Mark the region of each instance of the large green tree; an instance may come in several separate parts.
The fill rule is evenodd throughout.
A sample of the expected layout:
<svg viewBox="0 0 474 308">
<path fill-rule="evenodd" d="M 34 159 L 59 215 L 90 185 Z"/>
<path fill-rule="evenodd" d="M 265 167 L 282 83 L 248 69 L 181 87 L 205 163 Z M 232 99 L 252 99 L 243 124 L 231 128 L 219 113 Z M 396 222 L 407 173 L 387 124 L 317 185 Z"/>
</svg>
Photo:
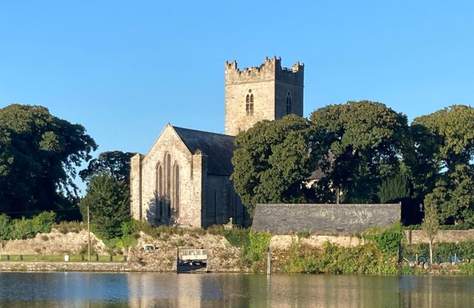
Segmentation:
<svg viewBox="0 0 474 308">
<path fill-rule="evenodd" d="M 99 154 L 98 158 L 91 160 L 87 168 L 83 170 L 79 173 L 80 177 L 85 181 L 89 181 L 93 176 L 100 174 L 107 174 L 115 178 L 116 180 L 125 182 L 128 185 L 130 174 L 130 161 L 134 153 L 118 151 L 107 151 Z"/>
<path fill-rule="evenodd" d="M 321 155 L 318 139 L 319 135 L 310 122 L 303 118 L 293 115 L 289 115 L 280 120 L 272 121 L 261 121 L 245 132 L 240 133 L 236 138 L 235 143 L 236 147 L 232 161 L 234 168 L 232 179 L 236 190 L 245 205 L 249 207 L 251 212 L 256 203 L 304 201 L 307 190 L 303 182 L 308 179 L 315 168 L 317 162 Z"/>
<path fill-rule="evenodd" d="M 107 174 L 101 174 L 92 177 L 89 182 L 86 195 L 80 202 L 83 217 L 87 217 L 87 208 L 89 208 L 90 214 L 90 218 L 93 229 L 99 236 L 105 239 L 109 239 L 122 236 L 122 224 L 130 220 L 129 193 L 128 187 L 124 182 L 116 180 L 115 178 Z"/>
<path fill-rule="evenodd" d="M 378 202 L 378 191 L 380 186 L 385 179 L 396 176 L 400 171 L 400 163 L 404 146 L 403 144 L 408 133 L 408 126 L 406 116 L 397 112 L 378 102 L 365 101 L 351 102 L 344 104 L 332 105 L 316 110 L 311 114 L 310 119 L 317 129 L 326 132 L 325 138 L 329 150 L 328 159 L 320 164 L 324 177 L 319 181 L 319 185 L 327 185 L 321 190 L 326 191 L 333 190 L 335 196 L 330 200 L 319 200 L 324 202 L 336 200 L 339 195 L 342 202 Z"/>
<path fill-rule="evenodd" d="M 77 188 L 74 182 L 77 166 L 90 159 L 90 153 L 97 148 L 94 140 L 87 134 L 83 126 L 76 124 L 72 124 L 67 121 L 54 116 L 45 107 L 14 104 L 0 109 L 0 211 L 14 216 L 29 215 L 39 211 L 63 209 L 67 211 L 73 205 L 71 201 L 77 196 Z"/>
<path fill-rule="evenodd" d="M 467 223 L 474 226 L 474 167 L 472 163 L 474 158 L 474 107 L 460 105 L 455 105 L 415 119 L 412 126 L 415 148 L 414 155 L 415 161 L 410 164 L 416 177 L 417 186 L 420 194 L 425 196 L 425 202 L 436 204 L 441 222 L 445 224 L 456 223 Z"/>
</svg>

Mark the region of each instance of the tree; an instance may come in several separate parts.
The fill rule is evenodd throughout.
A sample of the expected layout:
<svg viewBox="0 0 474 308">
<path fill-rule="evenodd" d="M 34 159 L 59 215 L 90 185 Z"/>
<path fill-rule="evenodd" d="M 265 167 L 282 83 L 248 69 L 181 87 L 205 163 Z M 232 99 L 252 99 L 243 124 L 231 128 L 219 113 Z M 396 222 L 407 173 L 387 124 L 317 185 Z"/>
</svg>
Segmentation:
<svg viewBox="0 0 474 308">
<path fill-rule="evenodd" d="M 124 182 L 118 181 L 110 175 L 104 174 L 93 176 L 90 180 L 86 196 L 80 201 L 81 210 L 85 218 L 87 209 L 89 207 L 90 215 L 90 220 L 94 231 L 101 237 L 105 239 L 110 239 L 122 236 L 122 224 L 130 220 L 129 195 L 127 186 Z"/>
<path fill-rule="evenodd" d="M 415 140 L 415 162 L 411 164 L 423 172 L 415 172 L 418 183 L 426 183 L 417 185 L 426 199 L 435 200 L 442 224 L 465 224 L 474 225 L 474 167 L 472 163 L 474 156 L 474 108 L 461 105 L 455 105 L 416 119 L 412 125 L 418 132 L 423 131 Z"/>
<path fill-rule="evenodd" d="M 399 202 L 409 197 L 410 195 L 409 181 L 407 175 L 400 173 L 395 175 L 384 180 L 379 187 L 378 196 L 381 203 L 394 202 Z"/>
<path fill-rule="evenodd" d="M 99 154 L 98 158 L 91 160 L 88 165 L 87 169 L 82 170 L 79 174 L 83 181 L 88 181 L 94 176 L 100 174 L 107 174 L 115 178 L 116 180 L 125 182 L 129 186 L 130 168 L 130 162 L 131 158 L 135 153 L 126 152 L 118 151 L 110 151 Z"/>
<path fill-rule="evenodd" d="M 253 208 L 257 203 L 279 202 L 290 202 L 303 201 L 307 192 L 303 182 L 308 179 L 318 160 L 321 156 L 318 144 L 318 134 L 309 121 L 295 115 L 289 115 L 279 120 L 273 121 L 261 121 L 245 132 L 240 133 L 236 138 L 235 143 L 236 147 L 232 161 L 234 169 L 231 177 L 236 190 L 243 202 L 252 212 Z"/>
<path fill-rule="evenodd" d="M 439 221 L 437 209 L 436 205 L 434 200 L 427 198 L 425 204 L 424 208 L 425 212 L 425 216 L 422 224 L 422 228 L 428 237 L 429 243 L 430 261 L 430 265 L 434 264 L 433 263 L 433 246 L 434 240 L 438 232 L 439 228 Z"/>
<path fill-rule="evenodd" d="M 31 215 L 37 212 L 48 210 L 63 210 L 68 211 L 74 208 L 74 201 L 77 196 L 77 187 L 74 181 L 77 166 L 90 159 L 90 153 L 97 147 L 93 139 L 86 132 L 83 126 L 70 123 L 54 116 L 45 107 L 14 104 L 0 109 L 0 211 L 5 212 L 13 216 Z"/>
<path fill-rule="evenodd" d="M 396 112 L 380 103 L 367 101 L 351 102 L 344 104 L 332 105 L 316 110 L 309 117 L 317 129 L 327 132 L 325 141 L 329 150 L 328 159 L 321 164 L 324 178 L 320 181 L 328 186 L 325 190 L 331 189 L 337 193 L 342 192 L 342 199 L 346 202 L 360 202 L 365 203 L 378 201 L 378 188 L 384 180 L 396 175 L 400 169 L 400 161 L 403 156 L 404 142 L 408 133 L 407 116 Z"/>
</svg>

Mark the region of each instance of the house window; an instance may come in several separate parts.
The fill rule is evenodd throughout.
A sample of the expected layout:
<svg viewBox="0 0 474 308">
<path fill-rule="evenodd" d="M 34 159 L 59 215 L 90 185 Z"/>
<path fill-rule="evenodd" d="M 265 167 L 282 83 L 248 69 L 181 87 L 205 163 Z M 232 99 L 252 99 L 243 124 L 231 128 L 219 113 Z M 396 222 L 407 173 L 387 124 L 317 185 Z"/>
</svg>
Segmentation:
<svg viewBox="0 0 474 308">
<path fill-rule="evenodd" d="M 292 98 L 290 92 L 287 93 L 286 102 L 286 114 L 288 114 L 292 113 Z"/>
<path fill-rule="evenodd" d="M 246 96 L 246 112 L 247 116 L 252 116 L 254 113 L 254 96 L 251 89 L 249 92 Z"/>
</svg>

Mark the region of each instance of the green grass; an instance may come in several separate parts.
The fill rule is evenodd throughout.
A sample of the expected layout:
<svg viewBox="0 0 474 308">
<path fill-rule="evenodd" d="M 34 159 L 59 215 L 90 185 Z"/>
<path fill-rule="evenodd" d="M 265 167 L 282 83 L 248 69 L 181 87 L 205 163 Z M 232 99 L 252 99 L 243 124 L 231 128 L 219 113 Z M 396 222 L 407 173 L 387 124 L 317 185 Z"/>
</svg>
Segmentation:
<svg viewBox="0 0 474 308">
<path fill-rule="evenodd" d="M 5 262 L 11 261 L 37 262 L 64 262 L 64 255 L 4 255 L 0 255 L 0 261 Z M 121 255 L 116 255 L 112 256 L 112 261 L 109 255 L 99 255 L 98 257 L 95 255 L 91 255 L 91 262 L 126 262 L 125 257 Z M 69 262 L 87 262 L 87 255 L 69 255 Z"/>
</svg>

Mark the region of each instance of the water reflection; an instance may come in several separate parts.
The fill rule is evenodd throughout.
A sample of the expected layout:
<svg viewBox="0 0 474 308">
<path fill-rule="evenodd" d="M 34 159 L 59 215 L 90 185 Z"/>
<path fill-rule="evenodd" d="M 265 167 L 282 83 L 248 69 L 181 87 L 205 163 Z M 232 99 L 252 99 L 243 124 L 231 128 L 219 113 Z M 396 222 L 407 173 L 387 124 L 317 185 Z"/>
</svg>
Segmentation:
<svg viewBox="0 0 474 308">
<path fill-rule="evenodd" d="M 268 278 L 264 275 L 224 274 L 204 274 L 200 275 L 184 274 L 131 273 L 126 274 L 58 273 L 0 273 L 0 307 L 127 307 L 308 307 L 474 307 L 474 278 L 466 277 L 385 277 L 351 276 L 275 275 Z"/>
</svg>

